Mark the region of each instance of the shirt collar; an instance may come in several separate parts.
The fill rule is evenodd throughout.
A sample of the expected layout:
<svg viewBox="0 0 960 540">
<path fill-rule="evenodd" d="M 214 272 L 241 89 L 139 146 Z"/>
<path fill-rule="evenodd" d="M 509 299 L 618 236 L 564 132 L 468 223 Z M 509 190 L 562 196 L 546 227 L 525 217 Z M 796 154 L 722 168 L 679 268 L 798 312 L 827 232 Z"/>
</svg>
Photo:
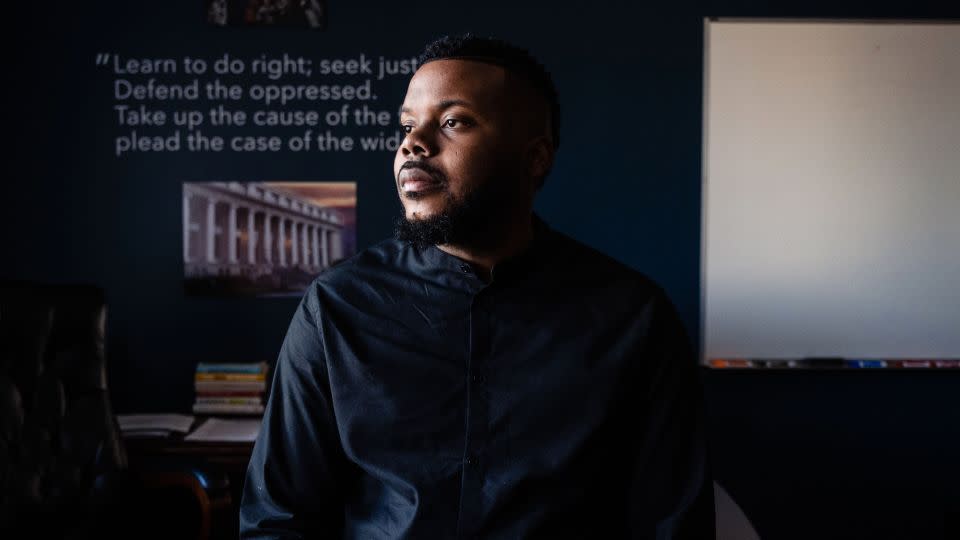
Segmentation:
<svg viewBox="0 0 960 540">
<path fill-rule="evenodd" d="M 531 213 L 531 221 L 533 237 L 531 241 L 523 250 L 504 259 L 495 264 L 492 270 L 491 282 L 499 282 L 528 272 L 537 264 L 542 261 L 549 252 L 548 245 L 555 231 L 535 212 Z M 475 274 L 472 269 L 464 260 L 445 252 L 435 245 L 430 245 L 426 251 L 427 256 L 437 264 L 460 273 L 467 271 L 473 275 Z"/>
</svg>

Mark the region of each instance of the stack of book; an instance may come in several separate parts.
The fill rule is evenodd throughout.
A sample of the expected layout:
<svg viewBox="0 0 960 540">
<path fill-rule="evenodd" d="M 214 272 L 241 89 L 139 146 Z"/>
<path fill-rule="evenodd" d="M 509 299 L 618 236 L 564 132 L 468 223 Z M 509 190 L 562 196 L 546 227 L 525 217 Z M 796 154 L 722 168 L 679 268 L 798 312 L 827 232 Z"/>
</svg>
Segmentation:
<svg viewBox="0 0 960 540">
<path fill-rule="evenodd" d="M 202 363 L 197 364 L 195 379 L 196 399 L 192 409 L 195 414 L 258 414 L 264 411 L 264 395 L 266 390 L 268 365 L 264 362 L 256 363 Z"/>
</svg>

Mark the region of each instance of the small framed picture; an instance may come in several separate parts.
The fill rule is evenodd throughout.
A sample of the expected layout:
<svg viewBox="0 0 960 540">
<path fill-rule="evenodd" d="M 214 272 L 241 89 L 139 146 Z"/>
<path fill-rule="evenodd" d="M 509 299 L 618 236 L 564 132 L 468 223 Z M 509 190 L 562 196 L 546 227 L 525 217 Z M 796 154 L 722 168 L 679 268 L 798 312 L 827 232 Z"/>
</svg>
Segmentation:
<svg viewBox="0 0 960 540">
<path fill-rule="evenodd" d="M 217 26 L 271 26 L 296 27 L 325 30 L 327 21 L 327 9 L 326 0 L 206 0 L 206 16 L 208 23 Z"/>
</svg>

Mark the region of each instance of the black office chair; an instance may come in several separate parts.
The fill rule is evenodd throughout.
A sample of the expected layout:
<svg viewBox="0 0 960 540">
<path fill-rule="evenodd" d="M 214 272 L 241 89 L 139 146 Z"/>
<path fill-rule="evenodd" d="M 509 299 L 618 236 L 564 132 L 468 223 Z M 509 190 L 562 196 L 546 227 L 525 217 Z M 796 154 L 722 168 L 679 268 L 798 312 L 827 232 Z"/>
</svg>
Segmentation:
<svg viewBox="0 0 960 540">
<path fill-rule="evenodd" d="M 128 468 L 127 455 L 109 399 L 105 347 L 106 305 L 104 292 L 97 286 L 44 284 L 18 281 L 0 281 L 0 538 L 67 538 L 72 540 L 112 538 L 179 538 L 203 540 L 210 537 L 210 509 L 218 484 L 211 480 L 202 486 L 191 471 L 174 466 L 148 471 L 132 471 Z"/>
<path fill-rule="evenodd" d="M 105 301 L 102 290 L 88 286 L 56 286 L 19 282 L 0 282 L 0 531 L 28 533 L 30 537 L 75 538 L 101 534 L 112 521 L 108 517 L 126 490 L 123 472 L 127 464 L 107 390 L 104 352 Z"/>
</svg>

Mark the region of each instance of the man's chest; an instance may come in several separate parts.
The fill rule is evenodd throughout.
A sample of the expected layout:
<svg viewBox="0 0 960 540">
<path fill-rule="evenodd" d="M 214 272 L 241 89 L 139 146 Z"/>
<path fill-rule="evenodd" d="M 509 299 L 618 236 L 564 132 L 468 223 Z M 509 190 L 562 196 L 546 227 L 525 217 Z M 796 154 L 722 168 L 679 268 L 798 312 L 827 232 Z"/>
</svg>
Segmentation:
<svg viewBox="0 0 960 540">
<path fill-rule="evenodd" d="M 632 308 L 614 298 L 564 295 L 428 295 L 396 297 L 397 302 L 340 305 L 327 311 L 320 323 L 331 387 L 345 450 L 369 459 L 403 463 L 405 455 L 413 462 L 427 452 L 435 456 L 437 465 L 459 462 L 470 443 L 516 452 L 517 440 L 528 439 L 551 447 L 570 439 L 586 438 L 621 399 L 641 354 L 645 329 Z"/>
</svg>

